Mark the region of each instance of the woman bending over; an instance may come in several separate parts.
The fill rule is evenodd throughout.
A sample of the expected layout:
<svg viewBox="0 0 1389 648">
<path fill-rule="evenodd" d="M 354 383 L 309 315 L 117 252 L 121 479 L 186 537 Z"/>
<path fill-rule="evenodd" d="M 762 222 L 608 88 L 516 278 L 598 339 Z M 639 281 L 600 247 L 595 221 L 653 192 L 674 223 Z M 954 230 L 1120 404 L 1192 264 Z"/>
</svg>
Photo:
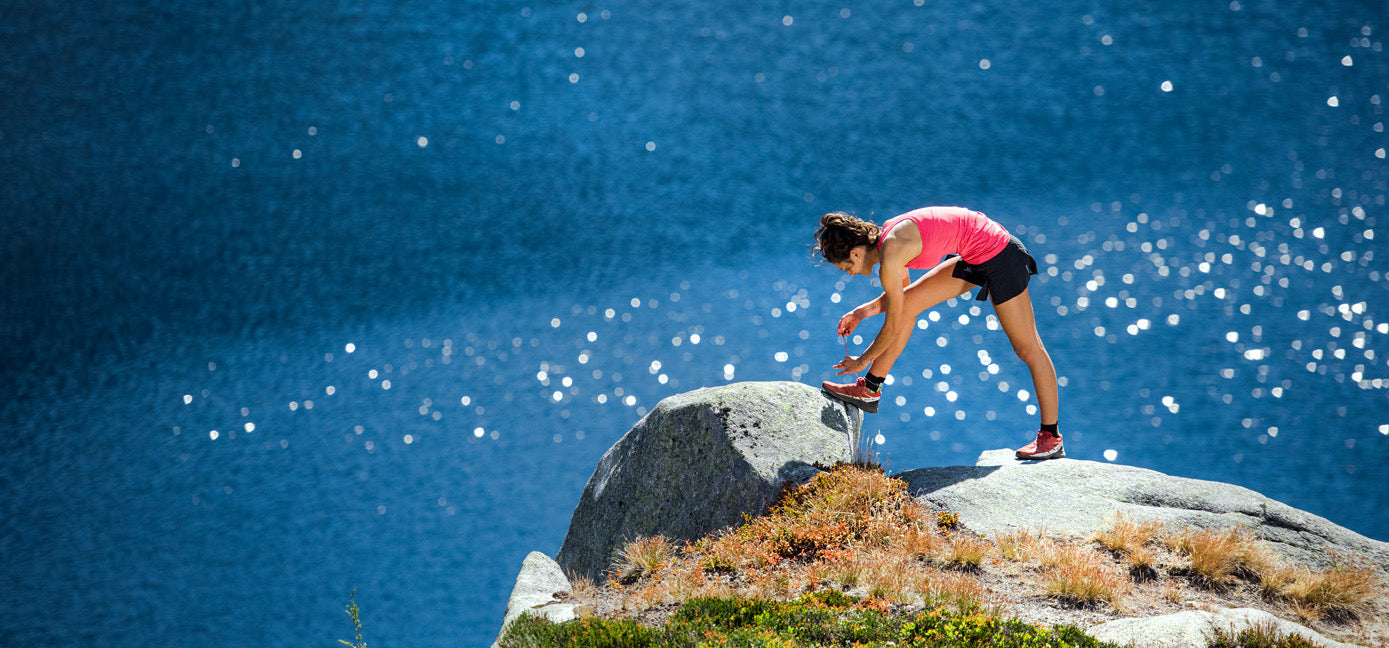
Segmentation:
<svg viewBox="0 0 1389 648">
<path fill-rule="evenodd" d="M 842 375 L 867 369 L 867 375 L 850 384 L 822 383 L 828 394 L 871 413 L 877 411 L 883 382 L 910 339 L 916 317 L 929 308 L 979 287 L 978 300 L 990 299 L 1002 327 L 1017 354 L 1029 369 L 1040 410 L 1040 428 L 1033 442 L 1015 452 L 1019 459 L 1046 459 L 1065 457 L 1058 425 L 1058 389 L 1055 369 L 1038 333 L 1027 285 L 1031 276 L 1037 272 L 1036 262 L 1019 240 L 982 213 L 958 207 L 924 207 L 889 219 L 882 227 L 840 212 L 825 214 L 816 233 L 816 253 L 847 274 L 870 276 L 876 265 L 884 294 L 851 310 L 838 321 L 837 334 L 848 336 L 864 318 L 884 314 L 883 325 L 869 347 L 859 357 L 847 356 L 834 367 Z M 909 279 L 908 268 L 928 271 L 914 282 Z"/>
</svg>

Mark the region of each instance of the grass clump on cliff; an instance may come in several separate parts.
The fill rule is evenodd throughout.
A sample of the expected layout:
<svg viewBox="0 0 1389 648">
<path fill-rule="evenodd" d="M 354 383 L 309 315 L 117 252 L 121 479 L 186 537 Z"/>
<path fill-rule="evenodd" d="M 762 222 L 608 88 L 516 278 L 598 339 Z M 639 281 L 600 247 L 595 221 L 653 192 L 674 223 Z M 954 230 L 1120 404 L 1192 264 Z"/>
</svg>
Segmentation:
<svg viewBox="0 0 1389 648">
<path fill-rule="evenodd" d="M 1217 589 L 1231 587 L 1240 579 L 1258 583 L 1266 598 L 1285 602 L 1301 619 L 1313 621 L 1329 618 L 1339 621 L 1353 621 L 1370 612 L 1372 602 L 1386 595 L 1381 571 L 1372 565 L 1348 560 L 1332 552 L 1332 565 L 1329 569 L 1315 570 L 1289 564 L 1278 558 L 1244 528 L 1239 526 L 1228 529 L 1183 529 L 1166 536 L 1169 546 L 1188 558 L 1191 579 L 1200 585 Z"/>
<path fill-rule="evenodd" d="M 1316 571 L 1300 568 L 1290 568 L 1291 575 L 1277 593 L 1287 600 L 1303 619 L 1314 620 L 1329 617 L 1340 620 L 1354 620 L 1370 612 L 1370 602 L 1384 597 L 1386 593 L 1378 570 L 1369 565 L 1348 563 L 1338 556 L 1333 556 L 1335 563 L 1329 570 Z"/>
</svg>

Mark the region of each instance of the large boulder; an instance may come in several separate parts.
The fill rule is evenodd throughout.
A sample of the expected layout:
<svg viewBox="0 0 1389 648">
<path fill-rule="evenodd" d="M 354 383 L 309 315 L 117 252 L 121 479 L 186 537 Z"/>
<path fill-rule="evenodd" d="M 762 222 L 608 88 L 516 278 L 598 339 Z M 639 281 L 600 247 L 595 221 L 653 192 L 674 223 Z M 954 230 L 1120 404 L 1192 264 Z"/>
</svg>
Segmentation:
<svg viewBox="0 0 1389 648">
<path fill-rule="evenodd" d="M 804 482 L 816 473 L 815 464 L 828 465 L 853 459 L 861 423 L 861 412 L 823 394 L 816 388 L 793 382 L 744 382 L 693 391 L 665 398 L 605 453 L 584 489 L 557 560 L 565 570 L 597 580 L 611 566 L 616 549 L 636 537 L 662 535 L 673 540 L 692 540 L 741 521 L 744 514 L 759 515 L 772 503 L 783 482 Z"/>
<path fill-rule="evenodd" d="M 914 497 L 932 507 L 958 512 L 963 525 L 984 535 L 1042 528 L 1049 534 L 1083 536 L 1108 528 L 1116 511 L 1135 521 L 1158 519 L 1170 525 L 1220 529 L 1243 525 L 1289 559 L 1312 566 L 1327 567 L 1331 563 L 1327 548 L 1361 555 L 1384 567 L 1389 565 L 1389 544 L 1362 536 L 1318 516 L 1291 507 L 1246 488 L 1218 482 L 1168 476 L 1152 470 L 1122 465 L 1066 459 L 1035 462 L 1015 460 L 1012 450 L 998 450 L 982 453 L 977 465 L 919 469 L 896 475 L 907 483 Z"/>
<path fill-rule="evenodd" d="M 1118 619 L 1093 626 L 1086 631 L 1098 640 L 1122 646 L 1176 648 L 1206 648 L 1214 643 L 1219 633 L 1234 637 L 1244 630 L 1272 630 L 1282 636 L 1298 636 L 1317 646 L 1325 648 L 1356 648 L 1353 644 L 1338 642 L 1299 624 L 1279 618 L 1267 612 L 1249 608 L 1230 608 L 1212 612 L 1194 610 L 1153 617 Z"/>
</svg>

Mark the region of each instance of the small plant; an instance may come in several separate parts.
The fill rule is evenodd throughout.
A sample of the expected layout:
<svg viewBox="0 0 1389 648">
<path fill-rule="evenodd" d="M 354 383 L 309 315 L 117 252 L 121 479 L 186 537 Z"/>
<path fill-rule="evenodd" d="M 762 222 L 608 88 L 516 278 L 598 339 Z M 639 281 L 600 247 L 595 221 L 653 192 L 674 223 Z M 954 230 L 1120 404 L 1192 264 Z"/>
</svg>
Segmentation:
<svg viewBox="0 0 1389 648">
<path fill-rule="evenodd" d="M 924 528 L 920 525 L 911 525 L 903 530 L 897 540 L 897 544 L 902 552 L 913 558 L 922 559 L 928 559 L 936 555 L 940 547 L 942 539 L 931 528 Z"/>
<path fill-rule="evenodd" d="M 1151 580 L 1157 577 L 1157 559 L 1150 549 L 1139 547 L 1126 554 L 1129 565 L 1129 571 L 1132 578 L 1139 581 Z"/>
<path fill-rule="evenodd" d="M 338 642 L 349 648 L 366 648 L 367 643 L 363 640 L 359 606 L 355 602 L 355 588 L 350 596 L 346 612 L 353 622 L 355 634 L 355 640 L 351 642 L 339 638 Z"/>
<path fill-rule="evenodd" d="M 1368 603 L 1384 595 L 1380 573 L 1373 567 L 1347 565 L 1336 556 L 1336 562 L 1331 569 L 1318 572 L 1303 569 L 1295 571 L 1290 582 L 1282 588 L 1280 593 L 1304 617 L 1314 621 L 1326 616 L 1347 620 L 1358 618 L 1367 608 Z"/>
<path fill-rule="evenodd" d="M 566 570 L 565 574 L 566 578 L 570 584 L 571 592 L 571 596 L 576 599 L 589 599 L 594 597 L 599 590 L 599 586 L 588 576 L 575 572 Z"/>
<path fill-rule="evenodd" d="M 545 646 L 648 646 L 657 645 L 658 633 L 630 619 L 615 620 L 584 618 L 560 624 L 556 624 L 541 616 L 525 612 L 512 623 L 499 643 L 504 648 L 533 648 Z"/>
<path fill-rule="evenodd" d="M 639 577 L 655 573 L 670 563 L 674 557 L 674 548 L 664 536 L 656 536 L 639 538 L 626 544 L 619 550 L 617 560 L 613 563 L 612 572 L 619 581 L 634 580 Z"/>
<path fill-rule="evenodd" d="M 957 572 L 934 571 L 918 586 L 922 593 L 927 607 L 939 607 L 951 609 L 961 614 L 974 614 L 983 613 L 997 616 L 1001 611 L 1000 601 L 985 588 L 976 578 Z"/>
<path fill-rule="evenodd" d="M 844 465 L 817 475 L 803 486 L 786 489 L 767 515 L 753 519 L 737 529 L 699 547 L 706 555 L 707 568 L 764 568 L 786 561 L 811 562 L 846 547 L 884 547 L 902 535 L 902 529 L 919 525 L 923 513 L 907 492 L 904 483 L 871 469 Z"/>
<path fill-rule="evenodd" d="M 1051 595 L 1063 600 L 1079 604 L 1093 605 L 1103 600 L 1118 608 L 1120 595 L 1128 590 L 1128 584 L 1124 577 L 1115 571 L 1092 550 L 1070 546 L 1059 546 L 1052 549 L 1043 562 L 1045 566 L 1042 579 L 1043 588 Z"/>
<path fill-rule="evenodd" d="M 983 561 L 990 547 L 987 541 L 970 533 L 962 533 L 951 536 L 949 548 L 944 559 L 949 565 L 965 569 L 978 569 Z"/>
<path fill-rule="evenodd" d="M 1242 526 L 1224 530 L 1203 529 L 1195 531 L 1186 529 L 1169 539 L 1169 546 L 1188 557 L 1194 580 L 1199 584 L 1214 588 L 1222 588 L 1230 585 L 1237 574 L 1257 579 L 1259 574 L 1272 570 L 1276 562 L 1264 548 L 1256 544 Z"/>
<path fill-rule="evenodd" d="M 1317 645 L 1297 634 L 1285 634 L 1278 630 L 1272 623 L 1260 624 L 1245 629 L 1234 635 L 1221 630 L 1217 630 L 1215 639 L 1211 644 L 1211 648 L 1316 648 Z"/>
<path fill-rule="evenodd" d="M 1163 531 L 1164 525 L 1160 520 L 1151 520 L 1137 524 L 1126 517 L 1122 512 L 1116 512 L 1109 529 L 1094 534 L 1093 539 L 1112 551 L 1122 554 L 1130 554 L 1140 549 L 1155 539 Z"/>
<path fill-rule="evenodd" d="M 1036 531 L 1019 530 L 1002 535 L 995 535 L 995 543 L 1001 556 L 1006 560 L 1015 561 L 1024 561 L 1034 559 L 1043 541 L 1043 534 L 1040 530 Z"/>
<path fill-rule="evenodd" d="M 849 465 L 855 466 L 880 472 L 885 472 L 882 463 L 877 460 L 876 443 L 876 435 L 861 437 L 856 444 Z"/>
</svg>

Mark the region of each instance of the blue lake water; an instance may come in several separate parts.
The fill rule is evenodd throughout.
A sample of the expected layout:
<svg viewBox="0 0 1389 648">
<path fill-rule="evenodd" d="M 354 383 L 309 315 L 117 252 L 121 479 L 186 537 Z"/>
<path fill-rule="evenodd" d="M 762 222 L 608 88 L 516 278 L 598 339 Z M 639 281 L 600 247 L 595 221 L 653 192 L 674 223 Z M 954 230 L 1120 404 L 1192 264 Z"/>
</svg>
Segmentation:
<svg viewBox="0 0 1389 648">
<path fill-rule="evenodd" d="M 352 633 L 343 608 L 355 588 L 368 643 L 378 647 L 484 645 L 493 638 L 520 560 L 532 549 L 556 553 L 583 485 L 602 453 L 665 395 L 737 380 L 824 381 L 845 349 L 833 332 L 839 314 L 876 293 L 808 257 L 818 215 L 844 209 L 878 221 L 923 204 L 962 204 L 988 213 L 1021 237 L 1045 267 L 1032 286 L 1040 330 L 1058 367 L 1068 455 L 1243 485 L 1381 540 L 1389 533 L 1389 275 L 1383 102 L 1389 95 L 1383 2 L 870 2 L 708 3 L 210 2 L 189 6 L 119 0 L 96 7 L 35 0 L 0 9 L 0 211 L 0 363 L 7 376 L 0 457 L 0 633 L 11 646 L 327 646 Z M 983 304 L 960 300 L 924 316 L 867 431 L 892 470 L 973 462 L 980 450 L 1023 445 L 1037 428 L 1028 376 Z"/>
</svg>

